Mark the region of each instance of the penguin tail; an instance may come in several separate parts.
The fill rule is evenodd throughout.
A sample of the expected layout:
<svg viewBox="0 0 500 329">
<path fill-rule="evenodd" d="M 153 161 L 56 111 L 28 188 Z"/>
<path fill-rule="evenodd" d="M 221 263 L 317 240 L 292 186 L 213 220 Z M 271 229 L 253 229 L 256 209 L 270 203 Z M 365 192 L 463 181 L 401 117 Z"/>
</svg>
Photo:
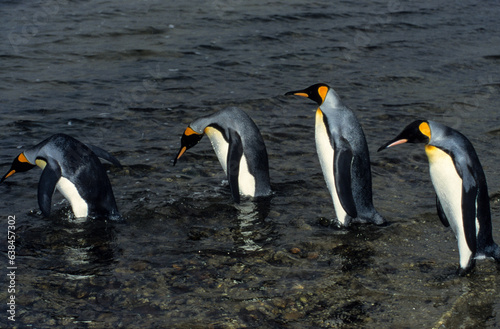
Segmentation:
<svg viewBox="0 0 500 329">
<path fill-rule="evenodd" d="M 379 214 L 379 213 L 375 211 L 375 212 L 371 219 L 371 222 L 377 225 L 383 225 L 387 223 L 386 219 Z"/>
<path fill-rule="evenodd" d="M 379 214 L 376 210 L 373 210 L 372 212 L 363 216 L 361 215 L 354 219 L 353 218 L 353 222 L 358 223 L 366 224 L 367 223 L 371 223 L 377 225 L 383 225 L 387 224 L 387 223 L 386 219 Z"/>
</svg>

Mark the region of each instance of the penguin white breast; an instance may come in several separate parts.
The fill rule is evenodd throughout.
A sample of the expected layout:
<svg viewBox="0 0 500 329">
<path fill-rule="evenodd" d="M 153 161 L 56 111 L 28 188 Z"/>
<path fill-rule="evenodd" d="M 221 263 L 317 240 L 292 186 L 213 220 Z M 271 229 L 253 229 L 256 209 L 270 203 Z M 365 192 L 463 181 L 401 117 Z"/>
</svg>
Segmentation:
<svg viewBox="0 0 500 329">
<path fill-rule="evenodd" d="M 211 142 L 212 146 L 223 169 L 227 177 L 227 159 L 229 147 L 229 143 L 227 143 L 220 131 L 216 129 L 211 127 L 207 127 L 205 131 Z M 254 176 L 250 174 L 247 161 L 244 153 L 240 161 L 238 181 L 239 189 L 240 194 L 250 196 L 255 196 L 256 185 Z"/>
<path fill-rule="evenodd" d="M 251 175 L 248 168 L 248 164 L 244 153 L 240 161 L 238 181 L 239 188 L 240 194 L 249 196 L 254 197 L 255 195 L 256 186 L 255 177 Z"/>
<path fill-rule="evenodd" d="M 462 209 L 462 180 L 458 174 L 452 159 L 448 154 L 436 147 L 427 145 L 425 149 L 428 157 L 430 168 L 430 174 L 433 185 L 442 207 L 450 225 L 456 236 L 458 243 L 460 258 L 460 264 L 462 268 L 466 267 L 472 253 L 467 244 L 464 231 Z"/>
<path fill-rule="evenodd" d="M 327 131 L 328 127 L 326 127 L 323 118 L 323 114 L 319 108 L 316 113 L 315 133 L 316 147 L 320 163 L 326 183 L 331 195 L 338 220 L 343 224 L 345 224 L 347 214 L 341 205 L 335 185 L 334 168 L 334 150 Z"/>
<path fill-rule="evenodd" d="M 221 132 L 215 128 L 207 127 L 205 131 L 211 142 L 212 146 L 221 165 L 227 176 L 227 157 L 229 145 L 224 138 Z"/>
<path fill-rule="evenodd" d="M 82 198 L 75 185 L 71 181 L 64 177 L 61 177 L 57 183 L 56 187 L 60 192 L 70 203 L 74 214 L 76 218 L 84 217 L 88 217 L 88 206 L 86 201 Z"/>
</svg>

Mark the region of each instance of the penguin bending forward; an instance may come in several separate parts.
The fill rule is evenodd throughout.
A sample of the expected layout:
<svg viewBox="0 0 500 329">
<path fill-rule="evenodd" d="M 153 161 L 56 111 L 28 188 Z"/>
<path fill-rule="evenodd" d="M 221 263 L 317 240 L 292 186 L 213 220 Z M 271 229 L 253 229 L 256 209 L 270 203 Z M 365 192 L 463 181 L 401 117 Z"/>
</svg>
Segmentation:
<svg viewBox="0 0 500 329">
<path fill-rule="evenodd" d="M 181 139 L 181 147 L 173 162 L 174 166 L 184 152 L 198 143 L 205 133 L 209 138 L 213 148 L 223 169 L 227 176 L 233 199 L 236 203 L 240 203 L 240 195 L 253 197 L 266 196 L 271 193 L 269 173 L 268 156 L 263 139 L 258 128 L 251 118 L 243 111 L 236 107 L 229 107 L 213 114 L 196 119 L 186 128 Z"/>
<path fill-rule="evenodd" d="M 43 170 L 38 185 L 38 202 L 43 215 L 47 217 L 50 215 L 52 196 L 56 188 L 70 202 L 75 218 L 85 217 L 108 218 L 112 220 L 122 220 L 118 211 L 110 183 L 105 170 L 98 158 L 99 157 L 121 167 L 119 161 L 109 153 L 98 147 L 84 144 L 66 134 L 55 134 L 38 144 L 28 148 L 17 156 L 8 172 L 1 178 L 0 183 L 17 172 L 25 172 L 37 166 Z"/>
<path fill-rule="evenodd" d="M 379 148 L 379 151 L 393 146 L 405 143 L 425 143 L 425 151 L 428 158 L 431 180 L 437 196 L 436 201 L 438 217 L 446 227 L 450 225 L 457 239 L 460 258 L 460 265 L 457 273 L 462 276 L 470 272 L 475 267 L 475 260 L 490 257 L 500 263 L 500 248 L 493 240 L 490 207 L 485 175 L 475 150 L 469 140 L 459 132 L 449 127 L 433 121 L 417 120 L 409 125 L 396 137 Z"/>
<path fill-rule="evenodd" d="M 354 113 L 342 103 L 335 91 L 327 85 L 319 83 L 302 90 L 288 92 L 284 95 L 294 95 L 306 97 L 318 103 L 319 107 L 316 112 L 315 136 L 317 152 L 325 180 L 331 195 L 339 224 L 347 227 L 351 222 L 360 223 L 373 223 L 379 225 L 384 224 L 385 220 L 376 210 L 373 205 L 371 172 L 369 152 L 363 131 Z"/>
</svg>

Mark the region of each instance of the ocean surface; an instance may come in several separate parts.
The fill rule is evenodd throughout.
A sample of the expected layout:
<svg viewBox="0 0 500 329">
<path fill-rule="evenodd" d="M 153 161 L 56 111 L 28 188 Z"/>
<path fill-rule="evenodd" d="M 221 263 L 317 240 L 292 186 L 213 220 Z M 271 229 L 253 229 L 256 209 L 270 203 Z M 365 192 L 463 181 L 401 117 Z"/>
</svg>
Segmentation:
<svg viewBox="0 0 500 329">
<path fill-rule="evenodd" d="M 43 218 L 36 203 L 40 169 L 13 175 L 0 185 L 0 274 L 1 328 L 36 328 L 498 328 L 500 324 L 500 268 L 491 260 L 481 260 L 470 277 L 457 277 L 458 251 L 454 233 L 439 222 L 423 144 L 405 145 L 379 153 L 375 151 L 415 119 L 432 119 L 457 129 L 471 140 L 485 169 L 491 201 L 494 240 L 500 243 L 500 117 L 500 1 L 308 1 L 215 0 L 207 1 L 79 1 L 0 1 L 0 46 L 0 168 L 2 176 L 21 150 L 59 132 L 108 150 L 124 164 L 121 169 L 104 162 L 125 224 L 72 221 L 69 204 L 56 191 L 50 218 Z M 304 98 L 283 96 L 286 91 L 302 89 L 319 82 L 327 82 L 356 114 L 366 134 L 372 165 L 374 205 L 390 224 L 381 227 L 369 225 L 340 229 L 331 224 L 336 215 L 318 161 L 314 141 L 315 103 Z M 172 161 L 180 146 L 180 137 L 190 121 L 229 106 L 237 106 L 247 112 L 260 128 L 268 150 L 273 195 L 262 200 L 245 199 L 238 206 L 232 202 L 229 187 L 207 137 L 172 166 Z M 8 222 L 15 217 L 15 292 L 10 292 Z M 6 303 L 15 296 L 15 322 L 8 319 L 12 307 Z"/>
</svg>

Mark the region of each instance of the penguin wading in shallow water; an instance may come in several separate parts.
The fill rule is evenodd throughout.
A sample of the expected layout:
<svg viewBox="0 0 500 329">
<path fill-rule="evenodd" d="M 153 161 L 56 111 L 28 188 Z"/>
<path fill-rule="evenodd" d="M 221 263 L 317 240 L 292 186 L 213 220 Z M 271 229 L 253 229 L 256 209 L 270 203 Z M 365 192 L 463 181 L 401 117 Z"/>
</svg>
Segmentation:
<svg viewBox="0 0 500 329">
<path fill-rule="evenodd" d="M 493 240 L 490 207 L 485 175 L 476 153 L 470 141 L 463 135 L 450 127 L 431 121 L 417 120 L 410 124 L 396 137 L 382 146 L 378 151 L 397 145 L 405 143 L 425 143 L 425 150 L 429 163 L 431 180 L 437 195 L 436 201 L 438 217 L 446 227 L 450 225 L 457 239 L 460 259 L 459 275 L 465 275 L 475 267 L 475 259 L 490 257 L 500 263 L 500 249 Z"/>
<path fill-rule="evenodd" d="M 269 173 L 268 156 L 263 139 L 258 128 L 251 118 L 241 109 L 234 107 L 230 107 L 210 115 L 196 119 L 187 127 L 181 139 L 181 147 L 174 161 L 174 165 L 186 150 L 196 145 L 205 133 L 209 138 L 214 150 L 223 169 L 227 176 L 233 199 L 236 203 L 240 203 L 240 195 L 253 197 L 266 196 L 271 193 Z"/>
<path fill-rule="evenodd" d="M 374 209 L 372 198 L 372 185 L 369 152 L 363 131 L 353 112 L 342 103 L 335 91 L 325 84 L 316 84 L 302 90 L 288 92 L 284 95 L 294 95 L 306 97 L 318 103 L 319 107 L 316 112 L 315 136 L 317 152 L 325 180 L 331 195 L 339 224 L 347 227 L 351 222 L 362 223 L 374 223 L 378 225 L 385 223 L 385 219 Z"/>
<path fill-rule="evenodd" d="M 87 217 L 108 218 L 112 220 L 122 220 L 118 211 L 110 183 L 105 170 L 98 158 L 99 157 L 121 167 L 119 161 L 109 153 L 95 146 L 89 145 L 88 146 L 65 134 L 56 134 L 36 145 L 28 148 L 16 157 L 9 171 L 1 178 L 0 183 L 17 172 L 25 172 L 37 166 L 43 170 L 38 185 L 38 202 L 43 215 L 47 217 L 50 215 L 52 196 L 56 187 L 70 203 L 75 217 Z"/>
</svg>

